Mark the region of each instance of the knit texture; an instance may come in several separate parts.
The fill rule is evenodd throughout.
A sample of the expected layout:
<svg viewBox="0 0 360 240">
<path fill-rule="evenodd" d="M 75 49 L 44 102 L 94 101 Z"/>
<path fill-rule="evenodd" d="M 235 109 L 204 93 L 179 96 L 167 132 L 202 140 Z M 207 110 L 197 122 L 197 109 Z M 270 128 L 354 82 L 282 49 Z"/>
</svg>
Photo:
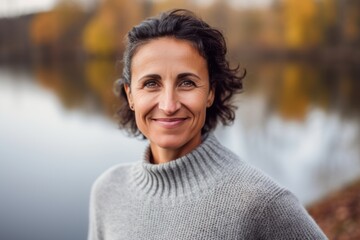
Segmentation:
<svg viewBox="0 0 360 240">
<path fill-rule="evenodd" d="M 100 176 L 93 185 L 90 204 L 90 211 L 89 240 L 149 239 L 202 239 L 206 240 L 215 239 L 221 240 L 234 239 L 326 239 L 326 237 L 292 193 L 277 184 L 263 173 L 242 161 L 234 154 L 218 142 L 214 135 L 210 134 L 199 147 L 183 157 L 170 162 L 156 165 L 149 163 L 150 148 L 146 151 L 144 162 L 128 165 L 119 165 L 110 169 Z"/>
</svg>

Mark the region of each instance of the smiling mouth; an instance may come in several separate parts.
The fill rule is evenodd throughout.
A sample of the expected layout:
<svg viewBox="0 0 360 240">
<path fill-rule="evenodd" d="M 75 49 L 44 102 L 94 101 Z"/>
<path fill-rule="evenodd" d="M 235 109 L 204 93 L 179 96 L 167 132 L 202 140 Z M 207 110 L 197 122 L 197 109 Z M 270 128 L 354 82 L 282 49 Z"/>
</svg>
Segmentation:
<svg viewBox="0 0 360 240">
<path fill-rule="evenodd" d="M 188 119 L 189 118 L 153 118 L 155 119 L 151 119 L 162 126 L 166 128 L 172 128 L 176 127 L 180 125 Z"/>
</svg>

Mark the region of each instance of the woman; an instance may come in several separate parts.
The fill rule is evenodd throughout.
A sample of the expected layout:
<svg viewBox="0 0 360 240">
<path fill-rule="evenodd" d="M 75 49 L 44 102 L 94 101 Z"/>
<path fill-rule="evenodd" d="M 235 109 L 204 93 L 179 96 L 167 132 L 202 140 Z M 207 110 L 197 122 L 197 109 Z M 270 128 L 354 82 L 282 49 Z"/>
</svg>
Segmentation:
<svg viewBox="0 0 360 240">
<path fill-rule="evenodd" d="M 89 239 L 327 239 L 294 196 L 287 190 L 279 186 L 268 177 L 241 160 L 229 150 L 220 144 L 212 132 L 219 121 L 226 125 L 234 120 L 234 107 L 230 102 L 234 93 L 242 89 L 242 76 L 237 76 L 239 69 L 231 69 L 225 58 L 226 46 L 223 35 L 187 10 L 176 10 L 162 14 L 157 18 L 147 19 L 128 33 L 128 41 L 124 55 L 123 77 L 120 86 L 124 104 L 120 112 L 121 127 L 136 135 L 142 135 L 149 140 L 149 146 L 144 156 L 144 161 L 139 163 L 115 166 L 99 177 L 93 187 L 91 201 Z"/>
</svg>

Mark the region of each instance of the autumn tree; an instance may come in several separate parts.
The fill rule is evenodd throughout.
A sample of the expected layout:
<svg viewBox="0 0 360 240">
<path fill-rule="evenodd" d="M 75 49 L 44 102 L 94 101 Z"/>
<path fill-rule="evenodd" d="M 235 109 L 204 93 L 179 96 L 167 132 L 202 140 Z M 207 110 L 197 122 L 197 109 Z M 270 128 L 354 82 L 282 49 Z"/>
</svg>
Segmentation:
<svg viewBox="0 0 360 240">
<path fill-rule="evenodd" d="M 295 49 L 299 49 L 318 45 L 321 41 L 322 32 L 321 26 L 319 22 L 318 15 L 318 9 L 317 2 L 313 0 L 282 0 L 283 14 L 283 18 L 284 36 L 285 42 L 288 47 Z"/>
<path fill-rule="evenodd" d="M 138 4 L 131 1 L 121 0 L 103 0 L 101 4 L 93 17 L 86 26 L 83 32 L 82 39 L 84 48 L 89 55 L 96 56 L 110 56 L 115 54 L 122 50 L 124 36 L 131 27 L 140 21 L 142 15 L 141 12 L 141 5 Z"/>
<path fill-rule="evenodd" d="M 32 41 L 39 51 L 44 55 L 56 55 L 54 56 L 63 55 L 68 52 L 70 52 L 79 45 L 78 34 L 80 31 L 82 22 L 84 19 L 84 12 L 80 5 L 73 1 L 63 0 L 51 11 L 38 14 L 33 20 L 30 29 L 30 33 Z"/>
</svg>

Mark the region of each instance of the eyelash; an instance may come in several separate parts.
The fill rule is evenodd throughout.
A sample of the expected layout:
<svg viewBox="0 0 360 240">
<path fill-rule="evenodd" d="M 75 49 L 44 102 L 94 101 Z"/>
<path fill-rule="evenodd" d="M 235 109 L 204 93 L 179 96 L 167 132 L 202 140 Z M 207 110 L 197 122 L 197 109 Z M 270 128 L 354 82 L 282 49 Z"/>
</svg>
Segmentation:
<svg viewBox="0 0 360 240">
<path fill-rule="evenodd" d="M 145 88 L 154 88 L 158 86 L 158 85 L 157 81 L 153 80 L 149 80 L 145 82 L 143 86 Z"/>
<path fill-rule="evenodd" d="M 185 80 L 181 82 L 180 85 L 180 86 L 189 87 L 196 87 L 196 85 L 193 81 L 189 80 Z"/>
<path fill-rule="evenodd" d="M 152 89 L 158 87 L 159 85 L 159 83 L 155 80 L 147 80 L 149 81 L 145 81 L 143 85 L 143 88 L 148 88 Z M 185 87 L 188 88 L 192 87 L 196 87 L 196 84 L 191 80 L 184 80 L 179 83 L 180 88 L 181 87 Z"/>
</svg>

